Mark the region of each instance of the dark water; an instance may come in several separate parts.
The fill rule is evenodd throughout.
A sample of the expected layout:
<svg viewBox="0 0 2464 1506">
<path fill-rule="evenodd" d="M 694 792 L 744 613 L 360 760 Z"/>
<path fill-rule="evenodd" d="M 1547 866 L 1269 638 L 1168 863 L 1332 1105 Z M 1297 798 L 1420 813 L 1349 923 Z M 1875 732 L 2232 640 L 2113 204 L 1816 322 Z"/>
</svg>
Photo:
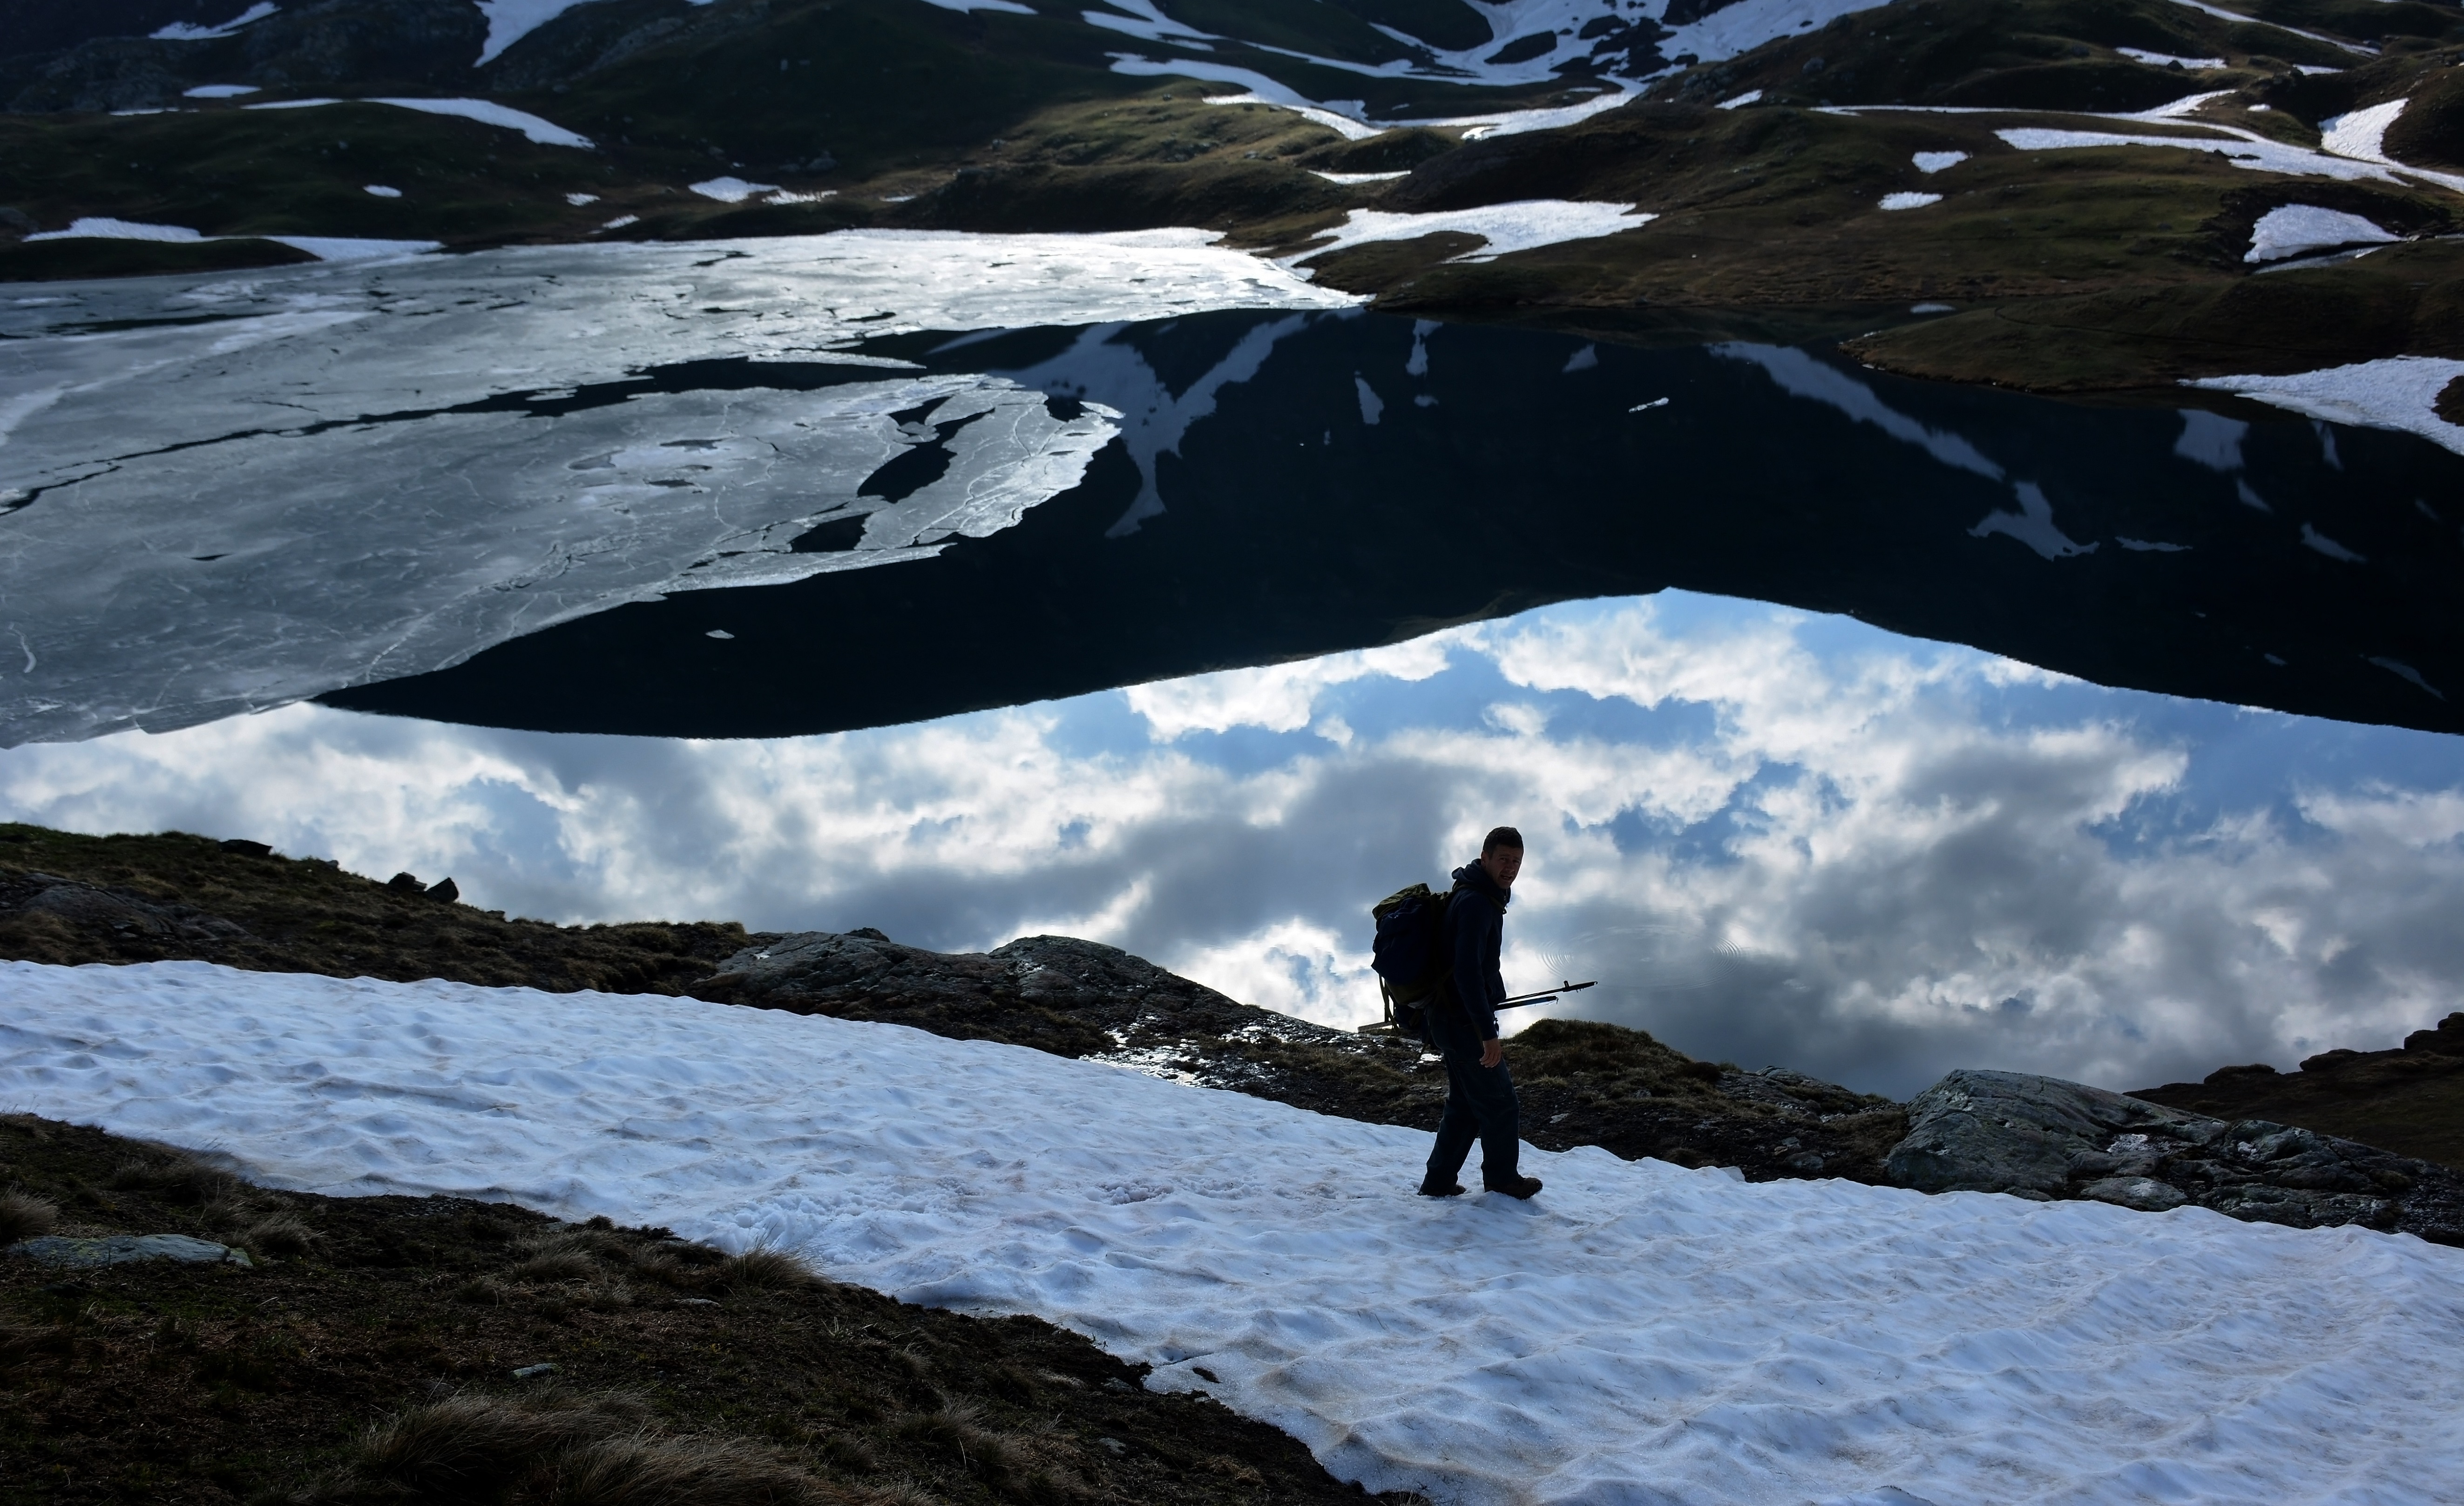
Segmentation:
<svg viewBox="0 0 2464 1506">
<path fill-rule="evenodd" d="M 1135 325 L 885 340 L 872 349 L 943 370 L 996 370 L 1048 392 L 1122 409 L 1124 430 L 1079 485 L 989 540 L 959 540 L 938 559 L 623 607 L 507 643 L 451 670 L 330 694 L 334 705 L 504 727 L 701 737 L 767 737 L 882 725 L 1388 642 L 1565 599 L 1686 588 L 1843 613 L 1902 633 L 1962 643 L 2104 684 L 2433 731 L 2464 731 L 2463 459 L 2409 435 L 2321 424 L 2267 410 L 2092 406 L 1888 378 L 1819 354 L 1765 345 L 1631 350 L 1555 334 L 1347 314 L 1225 313 Z M 848 381 L 850 368 L 763 365 L 691 378 L 772 387 Z M 894 460 L 871 484 L 891 497 L 933 479 L 931 450 Z M 847 548 L 822 529 L 801 548 Z"/>
</svg>

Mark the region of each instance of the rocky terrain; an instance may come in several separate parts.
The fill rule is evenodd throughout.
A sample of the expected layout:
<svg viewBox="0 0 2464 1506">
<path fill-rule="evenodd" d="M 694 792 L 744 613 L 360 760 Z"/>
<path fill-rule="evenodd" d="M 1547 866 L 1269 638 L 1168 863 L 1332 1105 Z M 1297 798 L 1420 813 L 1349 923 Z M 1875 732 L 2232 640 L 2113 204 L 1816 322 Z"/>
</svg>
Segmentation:
<svg viewBox="0 0 2464 1506">
<path fill-rule="evenodd" d="M 13 1114 L 0 1118 L 0 1502 L 395 1503 L 684 1501 L 718 1506 L 904 1506 L 1001 1501 L 1290 1503 L 1360 1501 L 1292 1439 L 1199 1394 L 1146 1392 L 1141 1376 L 1082 1338 L 1031 1318 L 976 1319 L 816 1279 L 792 1259 L 764 1251 L 732 1257 L 654 1229 L 563 1224 L 514 1206 L 449 1198 L 324 1198 L 243 1185 L 206 1162 L 92 1130 Z M 138 1242 L 186 1257 L 111 1258 Z"/>
<path fill-rule="evenodd" d="M 2010 1073 L 1963 1071 L 1951 1074 L 1908 1103 L 1908 1136 L 1890 1151 L 1885 1164 L 1891 1182 L 1927 1191 L 1982 1190 L 2038 1200 L 2076 1196 L 2155 1212 L 2193 1204 L 2237 1218 L 2302 1227 L 2362 1226 L 2403 1230 L 2447 1245 L 2464 1245 L 2464 1178 L 2446 1166 L 2259 1118 L 2223 1120 L 2060 1080 Z"/>
<path fill-rule="evenodd" d="M 532 241 L 802 233 L 862 226 L 1011 231 L 1207 226 L 1262 252 L 1298 257 L 1353 212 L 1423 216 L 1541 198 L 1628 203 L 1657 217 L 1638 229 L 1464 262 L 1480 235 L 1404 223 L 1310 263 L 1319 278 L 1399 310 L 1563 323 L 1610 340 L 1699 339 L 1730 327 L 1848 338 L 1858 359 L 1900 372 L 2068 392 L 2124 390 L 2211 375 L 2284 373 L 2396 355 L 2464 356 L 2464 294 L 2454 240 L 2464 150 L 2464 9 L 2425 0 L 2241 0 L 2241 9 L 2154 0 L 1839 0 L 1804 27 L 1752 6 L 1397 0 L 1242 8 L 1187 0 L 1110 8 L 889 0 L 598 0 L 500 41 L 470 0 L 319 0 L 227 29 L 160 5 L 49 6 L 0 48 L 0 278 L 80 277 L 297 260 L 310 254 L 263 236 L 363 235 L 475 247 Z M 24 239 L 99 217 L 186 228 L 220 240 Z M 2258 222 L 2286 208 L 2351 217 L 2298 252 L 2262 249 Z M 469 99 L 525 112 L 548 132 L 352 100 Z M 1554 109 L 1556 116 L 1502 132 L 1499 113 Z"/>
<path fill-rule="evenodd" d="M 2451 1014 L 2434 1028 L 2411 1032 L 2399 1049 L 2376 1052 L 2332 1050 L 2304 1059 L 2296 1073 L 2284 1074 L 2265 1064 L 2225 1067 L 2197 1083 L 2176 1083 L 2134 1092 L 2133 1097 L 2219 1118 L 2275 1118 L 2456 1167 L 2464 1167 L 2464 1013 Z"/>
<path fill-rule="evenodd" d="M 197 958 L 253 969 L 690 995 L 716 1002 L 881 1022 L 1098 1060 L 1352 1118 L 1434 1129 L 1445 1096 L 1443 1069 L 1416 1040 L 1328 1029 L 1236 1001 L 1113 947 L 1067 937 L 1025 937 L 983 954 L 946 954 L 897 943 L 878 932 L 759 934 L 712 922 L 565 928 L 477 911 L 405 875 L 384 885 L 322 864 L 176 833 L 91 839 L 19 825 L 0 829 L 0 956 L 55 963 Z M 2334 1133 L 2371 1101 L 2357 1078 L 2335 1123 L 2313 1119 L 2296 1098 L 2234 1101 L 2232 1088 L 2176 1086 L 2131 1096 L 2016 1073 L 1957 1072 L 1903 1105 L 1774 1066 L 1756 1071 L 1693 1058 L 1640 1030 L 1581 1020 L 1540 1020 L 1513 1037 L 1512 1055 L 1528 1141 L 1551 1151 L 1595 1144 L 1622 1157 L 1737 1167 L 1750 1180 L 1825 1176 L 1922 1188 L 2087 1198 L 2154 1211 L 2192 1203 L 2236 1217 L 2305 1227 L 2356 1224 L 2464 1245 L 2464 1176 L 2440 1152 L 2458 1125 L 2464 1014 L 2389 1053 L 2332 1053 L 2330 1062 L 2394 1057 L 2408 1096 L 2378 1121 L 2395 1132 L 2367 1143 Z M 2215 1074 L 2211 1085 L 2272 1075 L 2242 1067 Z"/>
</svg>

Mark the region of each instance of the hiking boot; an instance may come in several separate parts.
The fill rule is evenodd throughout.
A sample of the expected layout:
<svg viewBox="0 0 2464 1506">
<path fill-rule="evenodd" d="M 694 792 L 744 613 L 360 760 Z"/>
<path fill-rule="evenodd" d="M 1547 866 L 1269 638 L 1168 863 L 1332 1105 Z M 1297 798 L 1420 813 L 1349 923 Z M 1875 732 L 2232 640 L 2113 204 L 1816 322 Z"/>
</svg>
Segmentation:
<svg viewBox="0 0 2464 1506">
<path fill-rule="evenodd" d="M 1426 1181 L 1417 1189 L 1419 1196 L 1441 1198 L 1462 1196 L 1466 1190 L 1461 1184 L 1450 1184 L 1441 1187 Z"/>
<path fill-rule="evenodd" d="M 1487 1185 L 1485 1190 L 1496 1192 L 1520 1200 L 1528 1200 L 1542 1189 L 1543 1184 L 1540 1179 L 1528 1176 L 1519 1176 L 1512 1183 Z"/>
</svg>

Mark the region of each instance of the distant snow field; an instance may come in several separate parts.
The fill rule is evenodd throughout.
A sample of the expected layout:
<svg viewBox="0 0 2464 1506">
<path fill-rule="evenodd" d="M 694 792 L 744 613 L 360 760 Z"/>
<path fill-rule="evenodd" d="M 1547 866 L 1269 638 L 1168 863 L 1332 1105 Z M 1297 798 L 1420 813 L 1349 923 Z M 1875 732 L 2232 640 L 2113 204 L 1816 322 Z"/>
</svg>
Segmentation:
<svg viewBox="0 0 2464 1506">
<path fill-rule="evenodd" d="M 383 104 L 429 114 L 462 118 L 518 132 L 534 143 L 589 150 L 594 144 L 589 139 L 535 115 L 489 100 L 396 97 L 348 99 L 319 97 L 270 101 L 244 106 L 248 110 L 287 110 L 352 103 Z"/>
<path fill-rule="evenodd" d="M 1885 195 L 1879 201 L 1879 208 L 1887 211 L 1904 210 L 1922 208 L 1941 202 L 1943 195 L 1936 193 L 1913 191 L 1898 191 Z"/>
<path fill-rule="evenodd" d="M 737 1249 L 762 1240 L 803 1251 L 833 1275 L 921 1303 L 1047 1317 L 1155 1368 L 1153 1388 L 1206 1391 L 1301 1438 L 1338 1476 L 1455 1502 L 1934 1503 L 2422 1501 L 2464 1474 L 2452 1398 L 2464 1392 L 2464 1253 L 2352 1229 L 2298 1232 L 2188 1208 L 2166 1214 L 1805 1181 L 1757 1185 L 1590 1149 L 1526 1156 L 1549 1186 L 1533 1203 L 1412 1196 L 1427 1137 L 1001 1045 L 695 1001 L 246 973 L 195 963 L 68 968 L 0 963 L 0 1104 L 222 1153 L 262 1184 L 332 1193 L 436 1192 L 514 1200 L 564 1216 L 661 1224 Z"/>
<path fill-rule="evenodd" d="M 2158 67 L 2177 64 L 2186 71 L 2200 71 L 2220 69 L 2226 66 L 2226 59 L 2219 57 L 2189 57 L 2127 47 L 2121 47 L 2114 50 L 2123 55 L 2143 63 Z"/>
<path fill-rule="evenodd" d="M 1290 268 L 1359 244 L 1414 239 L 1444 231 L 1482 236 L 1485 245 L 1451 259 L 1466 262 L 1486 261 L 1504 255 L 1576 240 L 1595 238 L 1641 227 L 1659 216 L 1627 204 L 1549 200 L 1529 200 L 1464 210 L 1413 213 L 1353 209 L 1343 225 L 1318 233 L 1328 241 L 1278 261 Z"/>
<path fill-rule="evenodd" d="M 251 236 L 208 236 L 191 228 L 126 221 L 108 217 L 87 217 L 75 220 L 67 229 L 26 235 L 28 241 L 88 239 L 140 240 L 169 244 L 194 244 L 226 239 L 263 239 L 293 247 L 325 261 L 367 260 L 415 255 L 441 250 L 441 242 L 346 237 L 273 234 Z M 370 186 L 365 191 L 385 197 L 400 197 L 399 190 Z M 0 440 L 4 440 L 17 419 L 13 416 L 8 425 L 0 427 Z M 0 371 L 0 389 L 6 389 L 7 374 Z"/>
</svg>

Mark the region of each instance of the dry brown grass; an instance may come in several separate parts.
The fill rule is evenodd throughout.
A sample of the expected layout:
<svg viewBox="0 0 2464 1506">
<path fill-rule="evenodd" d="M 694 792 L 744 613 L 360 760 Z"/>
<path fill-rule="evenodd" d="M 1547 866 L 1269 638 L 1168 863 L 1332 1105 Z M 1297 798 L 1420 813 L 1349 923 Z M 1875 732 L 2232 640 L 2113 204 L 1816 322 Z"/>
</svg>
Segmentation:
<svg viewBox="0 0 2464 1506">
<path fill-rule="evenodd" d="M 301 1220 L 289 1214 L 275 1214 L 259 1220 L 245 1229 L 239 1235 L 239 1244 L 254 1255 L 275 1258 L 296 1258 L 308 1254 L 319 1239 L 314 1229 Z"/>
<path fill-rule="evenodd" d="M 0 1247 L 50 1233 L 58 1224 L 58 1210 L 53 1204 L 16 1189 L 0 1195 Z"/>
<path fill-rule="evenodd" d="M 561 1506 L 791 1506 L 840 1498 L 808 1474 L 761 1447 L 738 1440 L 668 1437 L 646 1431 L 623 1437 L 600 1439 L 566 1452 L 556 1464 L 554 1487 L 545 1498 Z"/>
<path fill-rule="evenodd" d="M 113 1190 L 143 1191 L 167 1203 L 197 1206 L 201 1208 L 241 1201 L 247 1196 L 238 1178 L 178 1150 L 165 1146 L 159 1156 L 128 1159 L 113 1171 L 105 1185 Z"/>
<path fill-rule="evenodd" d="M 296 1506 L 387 1501 L 403 1506 L 496 1506 L 501 1503 L 545 1506 L 819 1506 L 847 1498 L 764 1446 L 738 1440 L 666 1433 L 650 1422 L 648 1408 L 636 1398 L 618 1393 L 583 1397 L 551 1391 L 517 1398 L 467 1393 L 408 1409 L 369 1430 L 351 1465 L 292 1498 Z"/>
<path fill-rule="evenodd" d="M 893 1425 L 893 1431 L 900 1436 L 935 1447 L 957 1457 L 966 1468 L 996 1487 L 1011 1482 L 1025 1471 L 1031 1459 L 1019 1441 L 985 1427 L 981 1410 L 971 1403 L 957 1400 L 931 1412 L 906 1414 Z"/>
<path fill-rule="evenodd" d="M 549 1284 L 591 1279 L 600 1271 L 598 1264 L 587 1255 L 572 1250 L 556 1250 L 538 1253 L 508 1269 L 506 1274 L 515 1281 L 533 1284 Z"/>
<path fill-rule="evenodd" d="M 711 1279 L 714 1286 L 733 1290 L 779 1290 L 807 1288 L 822 1284 L 823 1279 L 800 1254 L 766 1245 L 758 1245 L 742 1252 L 728 1257 L 718 1265 Z"/>
</svg>

